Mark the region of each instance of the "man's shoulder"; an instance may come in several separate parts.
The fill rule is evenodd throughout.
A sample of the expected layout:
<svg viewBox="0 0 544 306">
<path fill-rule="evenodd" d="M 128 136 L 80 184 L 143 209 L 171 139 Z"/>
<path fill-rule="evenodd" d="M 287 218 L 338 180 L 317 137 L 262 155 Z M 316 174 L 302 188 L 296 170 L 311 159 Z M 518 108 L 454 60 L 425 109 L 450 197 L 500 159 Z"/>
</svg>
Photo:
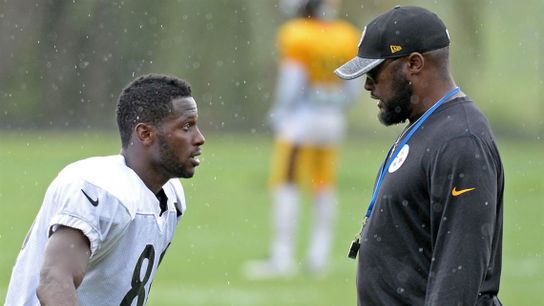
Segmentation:
<svg viewBox="0 0 544 306">
<path fill-rule="evenodd" d="M 63 182 L 67 183 L 80 181 L 89 183 L 110 191 L 127 188 L 134 184 L 136 174 L 125 164 L 124 159 L 121 155 L 114 155 L 110 156 L 102 156 L 92 157 L 77 161 L 66 166 L 58 175 L 57 180 Z"/>
<path fill-rule="evenodd" d="M 494 147 L 495 138 L 486 117 L 468 97 L 460 97 L 446 103 L 439 108 L 421 127 L 423 131 L 421 138 L 427 147 L 432 147 L 436 148 L 438 152 L 444 148 L 447 148 L 461 151 L 470 149 L 468 146 L 486 143 Z"/>
<path fill-rule="evenodd" d="M 284 23 L 280 26 L 280 32 L 284 30 L 297 29 L 298 29 L 307 25 L 308 25 L 308 19 L 300 18 L 296 18 L 289 20 Z"/>
<path fill-rule="evenodd" d="M 277 37 L 281 47 L 285 48 L 289 47 L 298 46 L 308 38 L 308 34 L 312 31 L 312 27 L 306 20 L 300 19 L 293 19 L 283 24 L 278 30 Z"/>
<path fill-rule="evenodd" d="M 469 97 L 460 97 L 446 103 L 436 110 L 436 113 L 429 118 L 428 125 L 434 134 L 443 139 L 449 139 L 464 136 L 479 136 L 489 134 L 491 135 L 491 130 L 486 117 L 472 101 Z"/>
<path fill-rule="evenodd" d="M 120 155 L 111 155 L 109 156 L 96 156 L 87 158 L 73 162 L 64 167 L 59 174 L 59 176 L 82 177 L 103 173 L 106 169 L 113 170 L 120 169 L 124 162 L 124 158 Z"/>
<path fill-rule="evenodd" d="M 99 193 L 115 199 L 131 210 L 131 203 L 141 196 L 141 193 L 145 191 L 145 185 L 133 170 L 126 166 L 123 156 L 119 155 L 106 156 L 92 157 L 74 162 L 68 165 L 60 172 L 52 185 L 74 192 L 80 192 L 80 189 L 94 189 L 94 192 L 86 191 L 88 193 Z"/>
<path fill-rule="evenodd" d="M 323 37 L 323 35 L 346 34 L 355 35 L 358 39 L 360 35 L 360 31 L 355 26 L 348 22 L 340 19 L 329 22 L 324 22 L 317 20 L 298 18 L 296 18 L 281 25 L 278 32 L 278 36 L 285 39 L 288 38 L 302 40 L 310 35 Z"/>
</svg>

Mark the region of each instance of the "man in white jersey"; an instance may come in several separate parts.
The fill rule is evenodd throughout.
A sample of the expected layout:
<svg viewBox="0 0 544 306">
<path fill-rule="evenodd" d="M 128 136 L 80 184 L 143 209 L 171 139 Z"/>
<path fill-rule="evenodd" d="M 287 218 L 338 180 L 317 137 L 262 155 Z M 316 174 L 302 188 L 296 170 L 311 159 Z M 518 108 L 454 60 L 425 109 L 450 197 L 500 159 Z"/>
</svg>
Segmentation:
<svg viewBox="0 0 544 306">
<path fill-rule="evenodd" d="M 197 125 L 198 111 L 188 83 L 174 77 L 159 75 L 145 75 L 131 82 L 122 92 L 118 100 L 117 119 L 122 145 L 121 155 L 88 158 L 69 165 L 62 170 L 48 188 L 41 208 L 26 238 L 13 270 L 5 305 L 142 305 L 146 303 L 151 284 L 158 267 L 171 241 L 177 224 L 185 210 L 185 200 L 182 186 L 178 178 L 190 178 L 199 164 L 200 147 L 205 140 Z"/>
</svg>

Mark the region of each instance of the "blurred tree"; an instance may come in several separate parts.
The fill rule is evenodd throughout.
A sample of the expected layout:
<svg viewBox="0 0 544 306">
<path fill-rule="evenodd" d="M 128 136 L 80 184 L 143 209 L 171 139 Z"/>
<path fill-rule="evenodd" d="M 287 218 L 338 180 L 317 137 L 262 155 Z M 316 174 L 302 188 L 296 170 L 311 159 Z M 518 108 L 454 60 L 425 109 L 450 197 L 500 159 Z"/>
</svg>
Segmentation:
<svg viewBox="0 0 544 306">
<path fill-rule="evenodd" d="M 277 10 L 273 7 L 274 3 L 266 1 L 226 0 L 202 0 L 200 1 L 183 1 L 174 6 L 170 6 L 165 14 L 168 25 L 168 36 L 175 38 L 170 42 L 164 42 L 168 47 L 156 58 L 158 70 L 178 74 L 188 79 L 193 85 L 195 95 L 200 103 L 201 118 L 206 118 L 204 124 L 213 129 L 226 130 L 260 129 L 264 112 L 268 106 L 273 77 L 275 73 L 273 63 L 275 59 L 274 30 L 278 22 L 275 18 Z"/>
<path fill-rule="evenodd" d="M 33 83 L 20 82 L 21 79 L 29 78 L 30 74 L 34 72 L 31 66 L 34 61 L 33 58 L 36 54 L 35 49 L 40 42 L 36 40 L 37 34 L 40 30 L 41 21 L 43 15 L 41 11 L 35 9 L 36 3 L 29 1 L 1 1 L 0 6 L 0 85 L 1 110 L 0 115 L 2 119 L 0 123 L 5 126 L 9 126 L 12 122 L 28 120 L 33 120 L 28 116 L 34 105 L 30 103 L 24 103 L 29 99 L 21 99 L 22 95 L 33 91 Z"/>
<path fill-rule="evenodd" d="M 473 92 L 474 88 L 483 75 L 485 61 L 483 60 L 485 52 L 483 34 L 484 27 L 483 26 L 486 22 L 485 13 L 485 1 L 460 0 L 452 1 L 454 14 L 453 18 L 449 18 L 451 22 L 448 26 L 455 29 L 452 40 L 456 47 L 456 51 L 459 55 L 451 66 L 462 73 L 456 73 L 457 80 L 467 92 Z"/>
<path fill-rule="evenodd" d="M 0 73 L 0 80 L 5 81 L 8 75 L 14 72 L 17 57 L 24 49 L 29 47 L 33 42 L 29 37 L 39 28 L 41 12 L 34 9 L 34 3 L 27 1 L 0 1 L 0 49 L 2 56 L 0 56 L 0 71 L 5 73 Z"/>
<path fill-rule="evenodd" d="M 158 6 L 149 6 L 146 1 L 136 1 L 125 4 L 106 1 L 80 2 L 65 0 L 50 0 L 35 3 L 38 13 L 32 19 L 37 25 L 37 31 L 19 40 L 36 42 L 33 48 L 26 44 L 27 50 L 13 56 L 14 64 L 10 67 L 4 63 L 1 78 L 8 80 L 0 90 L 14 102 L 6 102 L 4 113 L 10 113 L 2 121 L 3 125 L 38 127 L 42 126 L 57 127 L 73 126 L 78 127 L 113 126 L 115 100 L 122 86 L 130 81 L 132 77 L 143 72 L 151 63 L 161 34 L 154 11 L 158 10 Z M 14 22 L 26 7 L 12 0 L 3 4 L 15 13 L 9 16 L 9 22 Z M 16 73 L 5 72 L 17 69 Z"/>
<path fill-rule="evenodd" d="M 544 141 L 544 60 L 540 55 L 537 59 L 537 85 L 539 89 L 537 95 L 540 98 L 537 104 L 539 109 L 537 111 L 538 116 L 539 120 L 537 124 L 539 126 L 538 131 L 540 142 Z M 537 47 L 539 51 L 544 50 L 544 30 L 541 28 L 539 28 L 537 34 Z M 544 8 L 544 3 L 540 3 L 543 10 Z"/>
<path fill-rule="evenodd" d="M 141 0 L 126 1 L 40 0 L 0 0 L 0 123 L 0 127 L 110 128 L 115 125 L 113 112 L 120 89 L 134 77 L 147 72 L 170 73 L 191 81 L 200 108 L 203 127 L 208 129 L 244 131 L 263 131 L 264 114 L 269 106 L 273 94 L 277 57 L 274 32 L 285 18 L 278 10 L 278 0 L 184 0 L 156 2 Z M 489 90 L 489 86 L 507 82 L 506 71 L 494 67 L 515 50 L 523 51 L 518 64 L 507 64 L 539 71 L 537 90 L 521 90 L 524 99 L 535 101 L 541 96 L 543 63 L 538 59 L 530 58 L 532 51 L 518 47 L 536 45 L 534 37 L 525 33 L 540 30 L 542 22 L 538 19 L 525 20 L 522 25 L 506 23 L 505 11 L 526 16 L 531 12 L 542 11 L 542 1 L 531 0 L 524 6 L 502 2 L 459 0 L 447 2 L 416 0 L 405 0 L 401 5 L 420 5 L 435 11 L 446 21 L 452 35 L 452 67 L 457 80 L 463 88 L 491 110 L 490 119 L 496 118 L 507 129 L 527 118 L 527 113 L 531 113 L 528 124 L 534 133 L 536 126 L 544 126 L 534 115 L 543 103 L 532 104 L 527 108 L 497 108 L 493 103 L 502 103 L 512 91 L 500 94 Z M 361 28 L 372 18 L 399 3 L 392 0 L 344 0 L 341 15 Z M 519 73 L 515 80 L 521 84 L 534 84 L 534 76 Z M 536 37 L 542 47 L 542 38 Z"/>
<path fill-rule="evenodd" d="M 390 0 L 373 0 L 351 1 L 344 0 L 342 3 L 342 14 L 346 19 L 350 21 L 355 25 L 359 26 L 362 30 L 365 25 L 378 15 L 389 10 L 395 6 L 399 4 L 398 1 Z"/>
</svg>

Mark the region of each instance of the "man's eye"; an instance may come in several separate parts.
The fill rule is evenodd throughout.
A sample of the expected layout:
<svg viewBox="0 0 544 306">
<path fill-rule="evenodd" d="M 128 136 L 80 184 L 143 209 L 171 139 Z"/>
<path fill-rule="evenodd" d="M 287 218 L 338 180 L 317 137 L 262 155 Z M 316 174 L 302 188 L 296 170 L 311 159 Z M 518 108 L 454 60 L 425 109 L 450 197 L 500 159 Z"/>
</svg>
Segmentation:
<svg viewBox="0 0 544 306">
<path fill-rule="evenodd" d="M 193 129 L 197 124 L 197 122 L 195 121 L 191 121 L 184 123 L 183 126 L 184 129 Z"/>
<path fill-rule="evenodd" d="M 378 67 L 377 67 L 372 70 L 366 73 L 367 77 L 372 81 L 375 81 L 376 80 L 376 76 L 378 72 Z"/>
</svg>

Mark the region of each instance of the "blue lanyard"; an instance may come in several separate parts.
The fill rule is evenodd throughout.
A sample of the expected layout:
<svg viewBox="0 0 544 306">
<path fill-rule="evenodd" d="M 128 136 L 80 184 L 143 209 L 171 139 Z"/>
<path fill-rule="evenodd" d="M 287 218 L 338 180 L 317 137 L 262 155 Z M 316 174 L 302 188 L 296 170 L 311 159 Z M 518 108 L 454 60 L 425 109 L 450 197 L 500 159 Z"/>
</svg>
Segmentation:
<svg viewBox="0 0 544 306">
<path fill-rule="evenodd" d="M 380 188 L 387 171 L 391 164 L 395 159 L 400 151 L 417 130 L 428 117 L 441 105 L 447 100 L 454 95 L 460 92 L 460 88 L 457 87 L 448 93 L 438 101 L 420 117 L 420 119 L 416 121 L 415 125 L 411 128 L 409 132 L 394 150 L 394 144 L 388 152 L 388 155 L 393 151 L 392 155 L 384 161 L 384 165 L 380 172 L 380 175 L 377 182 L 368 208 L 363 223 L 363 225 L 370 216 L 374 206 Z"/>
</svg>

